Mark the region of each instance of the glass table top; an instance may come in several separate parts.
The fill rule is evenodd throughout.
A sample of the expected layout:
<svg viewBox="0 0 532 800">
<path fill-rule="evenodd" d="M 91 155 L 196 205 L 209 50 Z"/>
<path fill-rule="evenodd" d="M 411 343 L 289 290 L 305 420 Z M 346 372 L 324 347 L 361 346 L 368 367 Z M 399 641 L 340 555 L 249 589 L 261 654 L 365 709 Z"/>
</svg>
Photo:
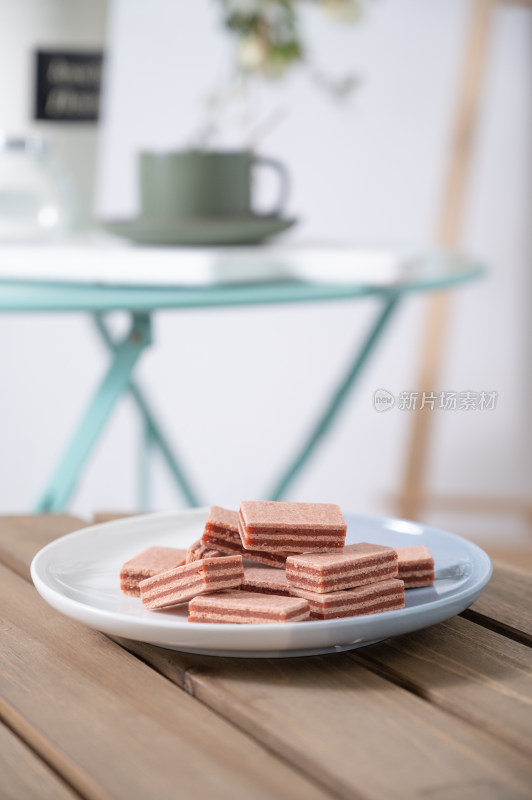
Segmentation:
<svg viewBox="0 0 532 800">
<path fill-rule="evenodd" d="M 479 262 L 461 254 L 442 250 L 397 246 L 347 246 L 305 245 L 222 248 L 157 248 L 98 244 L 0 247 L 0 311 L 114 310 L 149 311 L 160 309 L 228 306 L 336 300 L 370 296 L 387 296 L 410 292 L 446 289 L 480 276 L 485 271 Z"/>
</svg>

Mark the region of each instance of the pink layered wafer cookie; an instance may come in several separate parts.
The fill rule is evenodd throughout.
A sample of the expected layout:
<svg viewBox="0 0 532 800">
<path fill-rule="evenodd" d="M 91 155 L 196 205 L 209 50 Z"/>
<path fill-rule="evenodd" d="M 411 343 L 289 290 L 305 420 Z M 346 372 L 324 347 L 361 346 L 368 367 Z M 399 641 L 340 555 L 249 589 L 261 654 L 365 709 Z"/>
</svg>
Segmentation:
<svg viewBox="0 0 532 800">
<path fill-rule="evenodd" d="M 188 548 L 186 552 L 186 564 L 207 558 L 212 558 L 221 557 L 225 554 L 215 549 L 213 549 L 204 544 L 200 538 Z"/>
<path fill-rule="evenodd" d="M 424 545 L 418 545 L 395 549 L 398 555 L 398 577 L 403 580 L 406 588 L 412 588 L 432 585 L 434 582 L 434 560 L 429 550 Z"/>
<path fill-rule="evenodd" d="M 347 546 L 341 553 L 312 553 L 290 556 L 286 562 L 286 574 L 289 585 L 320 593 L 335 592 L 379 581 L 388 580 L 398 575 L 398 561 L 396 551 L 390 547 L 365 543 Z"/>
<path fill-rule="evenodd" d="M 269 595 L 240 591 L 236 592 L 222 592 L 214 595 L 196 596 L 189 604 L 189 622 L 253 624 L 296 622 L 309 619 L 310 609 L 307 601 L 299 598 Z"/>
<path fill-rule="evenodd" d="M 159 609 L 185 602 L 200 594 L 239 587 L 243 579 L 243 565 L 241 556 L 205 559 L 159 574 L 140 583 L 141 598 L 144 606 L 149 609 Z"/>
<path fill-rule="evenodd" d="M 311 619 L 318 619 L 322 620 L 371 614 L 398 609 L 404 607 L 404 583 L 400 580 L 392 579 L 342 591 L 327 593 L 319 593 L 293 587 L 290 591 L 292 595 L 305 599 L 309 602 Z"/>
<path fill-rule="evenodd" d="M 151 546 L 123 564 L 120 574 L 121 588 L 124 593 L 134 596 L 140 596 L 139 585 L 141 581 L 163 572 L 185 564 L 186 550 L 167 547 Z"/>
<path fill-rule="evenodd" d="M 290 588 L 286 576 L 285 571 L 280 569 L 270 569 L 258 567 L 244 567 L 244 579 L 240 590 L 283 596 L 290 596 Z"/>
<path fill-rule="evenodd" d="M 243 546 L 247 550 L 251 549 L 260 551 L 297 553 L 310 552 L 328 552 L 341 550 L 344 545 L 347 526 L 340 508 L 333 504 L 260 501 L 245 501 L 241 503 L 239 517 L 239 531 Z"/>
<path fill-rule="evenodd" d="M 233 554 L 240 554 L 249 561 L 275 567 L 284 567 L 287 553 L 281 552 L 271 553 L 244 549 L 238 530 L 239 513 L 235 511 L 229 510 L 216 506 L 211 506 L 203 535 L 201 541 L 208 547 L 214 548 L 224 553 Z"/>
</svg>

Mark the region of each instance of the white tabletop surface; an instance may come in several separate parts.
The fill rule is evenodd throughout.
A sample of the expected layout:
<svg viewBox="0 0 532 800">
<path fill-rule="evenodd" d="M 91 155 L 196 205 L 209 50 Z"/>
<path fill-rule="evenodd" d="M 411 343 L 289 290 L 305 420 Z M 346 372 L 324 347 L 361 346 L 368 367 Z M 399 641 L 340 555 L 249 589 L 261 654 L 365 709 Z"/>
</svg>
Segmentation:
<svg viewBox="0 0 532 800">
<path fill-rule="evenodd" d="M 121 286 L 203 286 L 289 280 L 299 280 L 315 282 L 385 286 L 418 276 L 421 261 L 427 260 L 427 253 L 410 246 L 379 246 L 316 244 L 245 246 L 221 248 L 151 247 L 133 245 L 105 234 L 71 237 L 63 241 L 38 244 L 0 245 L 0 281 L 28 281 L 97 284 Z M 430 258 L 439 258 L 438 253 L 432 253 Z"/>
</svg>

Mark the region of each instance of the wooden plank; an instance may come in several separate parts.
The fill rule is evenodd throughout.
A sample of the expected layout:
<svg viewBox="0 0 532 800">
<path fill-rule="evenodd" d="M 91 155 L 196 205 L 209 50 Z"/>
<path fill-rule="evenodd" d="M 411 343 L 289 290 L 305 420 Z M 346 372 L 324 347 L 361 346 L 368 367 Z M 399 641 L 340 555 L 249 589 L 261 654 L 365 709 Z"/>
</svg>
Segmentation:
<svg viewBox="0 0 532 800">
<path fill-rule="evenodd" d="M 473 0 L 463 54 L 463 62 L 458 77 L 455 121 L 436 240 L 444 247 L 455 249 L 460 245 L 462 222 L 466 204 L 472 154 L 488 49 L 492 17 L 495 0 Z M 404 474 L 399 515 L 408 519 L 418 519 L 424 506 L 429 448 L 433 424 L 438 417 L 426 408 L 414 414 Z M 449 292 L 437 292 L 427 300 L 427 311 L 417 385 L 419 393 L 437 391 L 438 387 L 446 333 L 451 309 L 451 298 Z"/>
<path fill-rule="evenodd" d="M 124 518 L 129 517 L 136 516 L 143 512 L 97 512 L 93 514 L 92 524 L 99 524 Z"/>
<path fill-rule="evenodd" d="M 0 723 L 0 794 L 3 800 L 62 800 L 74 800 L 80 797 L 69 787 L 11 731 L 4 725 Z"/>
<path fill-rule="evenodd" d="M 47 544 L 57 538 L 85 527 L 88 523 L 78 518 L 64 514 L 45 514 L 37 516 L 6 516 L 0 517 L 0 561 L 21 576 L 30 580 L 30 565 L 34 555 Z"/>
<path fill-rule="evenodd" d="M 122 641 L 123 646 L 171 680 L 255 738 L 342 797 L 379 798 L 432 796 L 447 800 L 456 797 L 476 797 L 480 791 L 484 798 L 529 796 L 528 786 L 532 780 L 532 766 L 528 760 L 489 733 L 453 716 L 363 667 L 348 654 L 317 658 L 269 661 L 217 659 L 182 654 L 134 642 Z M 382 753 L 386 753 L 386 769 L 382 770 Z"/>
<path fill-rule="evenodd" d="M 509 567 L 516 567 L 521 570 L 532 572 L 532 549 L 527 548 L 513 547 L 509 546 L 504 548 L 488 545 L 484 548 L 493 561 L 502 562 L 500 566 L 504 564 Z"/>
<path fill-rule="evenodd" d="M 484 731 L 445 712 L 358 664 L 347 654 L 283 660 L 221 659 L 180 654 L 136 642 L 121 640 L 125 647 L 197 698 L 276 752 L 282 753 L 303 771 L 327 784 L 333 792 L 345 798 L 361 797 L 373 799 L 477 797 L 472 790 L 481 791 L 483 797 L 529 796 L 532 773 L 531 761 Z"/>
<path fill-rule="evenodd" d="M 216 714 L 207 709 L 104 636 L 63 617 L 41 600 L 32 586 L 6 568 L 0 567 L 0 626 L 2 630 L 2 668 L 0 672 L 0 714 L 6 723 L 81 794 L 88 798 L 126 797 L 131 798 L 174 797 L 178 786 L 181 797 L 202 798 L 324 798 L 328 795 Z"/>
<path fill-rule="evenodd" d="M 488 496 L 471 494 L 463 495 L 430 493 L 426 495 L 425 499 L 428 505 L 434 510 L 467 513 L 480 513 L 485 514 L 522 516 L 526 518 L 532 517 L 532 502 L 527 498 L 516 496 L 500 496 L 494 495 Z M 396 503 L 398 498 L 392 498 Z"/>
<path fill-rule="evenodd" d="M 468 610 L 463 613 L 464 617 L 530 646 L 532 642 L 532 574 L 526 570 L 520 570 L 495 561 L 493 576 L 487 589 L 475 603 Z"/>
<path fill-rule="evenodd" d="M 456 617 L 446 622 L 422 631 L 388 640 L 380 644 L 353 652 L 354 659 L 445 709 L 492 733 L 528 755 L 532 755 L 532 649 L 491 631 L 460 617 Z"/>
</svg>

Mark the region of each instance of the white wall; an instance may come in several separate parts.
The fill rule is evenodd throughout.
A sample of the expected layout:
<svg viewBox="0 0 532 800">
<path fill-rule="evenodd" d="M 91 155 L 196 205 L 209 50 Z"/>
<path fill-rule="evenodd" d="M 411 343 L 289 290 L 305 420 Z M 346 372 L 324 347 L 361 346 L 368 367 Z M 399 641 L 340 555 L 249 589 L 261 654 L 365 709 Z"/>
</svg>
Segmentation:
<svg viewBox="0 0 532 800">
<path fill-rule="evenodd" d="M 459 0 L 384 0 L 371 6 L 364 26 L 342 31 L 311 10 L 304 21 L 318 62 L 338 74 L 355 67 L 364 83 L 347 107 L 337 108 L 299 73 L 280 88 L 260 91 L 259 108 L 286 107 L 290 115 L 263 145 L 263 152 L 280 157 L 290 166 L 294 186 L 289 210 L 302 219 L 293 239 L 396 240 L 427 244 L 434 235 L 450 133 L 458 66 L 470 4 Z M 527 405 L 530 396 L 529 241 L 532 116 L 532 13 L 524 8 L 498 10 L 463 247 L 489 263 L 490 278 L 456 291 L 452 326 L 441 388 L 500 392 L 496 412 L 439 414 L 429 480 L 437 491 L 530 496 L 530 427 Z M 207 502 L 234 505 L 241 499 L 263 495 L 319 408 L 376 309 L 371 303 L 351 302 L 316 306 L 163 313 L 156 318 L 155 346 L 142 362 L 138 373 Z M 133 213 L 136 206 L 134 163 L 138 148 L 185 146 L 198 120 L 199 100 L 227 68 L 229 50 L 217 27 L 216 4 L 208 0 L 117 0 L 113 18 L 113 47 L 98 200 L 99 212 L 108 216 Z M 26 509 L 41 488 L 107 360 L 86 319 L 75 315 L 0 318 L 0 401 L 3 453 L 0 463 L 0 509 Z M 337 501 L 347 510 L 384 511 L 387 497 L 398 489 L 411 417 L 397 411 L 379 415 L 372 409 L 372 391 L 381 386 L 396 392 L 414 389 L 422 326 L 422 299 L 412 298 L 405 303 L 325 445 L 291 490 L 291 498 Z M 128 400 L 124 402 L 102 439 L 71 505 L 81 515 L 99 508 L 134 509 L 138 426 Z M 526 535 L 520 520 L 443 517 L 432 514 L 430 518 L 474 536 Z M 182 505 L 162 469 L 156 468 L 154 507 Z"/>
</svg>

